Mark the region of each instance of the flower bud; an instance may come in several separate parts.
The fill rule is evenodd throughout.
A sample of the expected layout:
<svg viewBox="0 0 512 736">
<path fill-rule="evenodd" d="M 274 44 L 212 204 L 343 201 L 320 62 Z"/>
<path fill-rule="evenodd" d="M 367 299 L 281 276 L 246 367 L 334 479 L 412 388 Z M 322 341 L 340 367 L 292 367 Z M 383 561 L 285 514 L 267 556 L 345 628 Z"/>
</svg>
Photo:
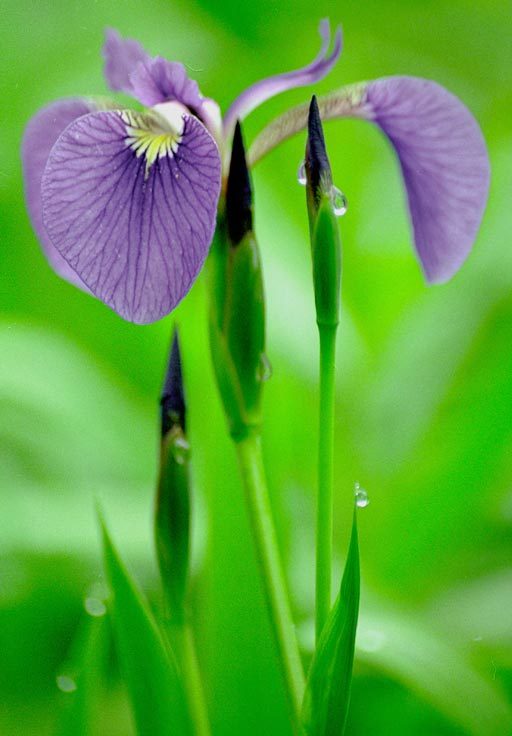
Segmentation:
<svg viewBox="0 0 512 736">
<path fill-rule="evenodd" d="M 176 623 L 184 620 L 184 605 L 189 565 L 190 501 L 188 463 L 189 447 L 185 432 L 185 420 L 186 410 L 182 378 L 181 357 L 177 330 L 174 334 L 161 402 L 162 437 L 160 459 L 160 469 L 156 499 L 154 525 L 157 556 L 168 615 Z"/>
<path fill-rule="evenodd" d="M 260 410 L 263 374 L 262 367 L 267 362 L 264 353 L 265 329 L 264 298 L 260 256 L 253 230 L 252 190 L 240 125 L 236 125 L 226 192 L 224 213 L 220 215 L 210 262 L 210 282 L 212 295 L 210 319 L 210 332 L 213 361 L 219 387 L 232 436 L 239 440 L 260 424 Z"/>
</svg>

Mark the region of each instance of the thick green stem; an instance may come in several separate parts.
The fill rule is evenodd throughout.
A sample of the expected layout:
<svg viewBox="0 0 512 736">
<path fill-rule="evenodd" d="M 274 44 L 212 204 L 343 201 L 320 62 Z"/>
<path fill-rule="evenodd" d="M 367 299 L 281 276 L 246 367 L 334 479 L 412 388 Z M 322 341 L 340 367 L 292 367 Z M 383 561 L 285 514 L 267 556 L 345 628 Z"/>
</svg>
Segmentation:
<svg viewBox="0 0 512 736">
<path fill-rule="evenodd" d="M 331 608 L 332 544 L 333 510 L 333 463 L 334 441 L 335 391 L 335 362 L 336 326 L 319 325 L 320 351 L 320 401 L 319 424 L 318 475 L 318 483 L 316 529 L 316 638 L 318 642 Z"/>
<path fill-rule="evenodd" d="M 169 621 L 166 628 L 167 636 L 172 649 L 176 654 L 181 670 L 192 720 L 194 724 L 196 736 L 210 736 L 211 732 L 199 664 L 197 658 L 193 634 L 190 624 L 184 621 L 177 623 Z"/>
<path fill-rule="evenodd" d="M 246 493 L 246 500 L 255 541 L 257 557 L 260 569 L 271 624 L 286 686 L 292 720 L 296 733 L 300 731 L 299 722 L 304 686 L 304 676 L 279 555 L 278 547 L 273 523 L 262 459 L 260 437 L 250 433 L 247 437 L 235 443 Z"/>
</svg>

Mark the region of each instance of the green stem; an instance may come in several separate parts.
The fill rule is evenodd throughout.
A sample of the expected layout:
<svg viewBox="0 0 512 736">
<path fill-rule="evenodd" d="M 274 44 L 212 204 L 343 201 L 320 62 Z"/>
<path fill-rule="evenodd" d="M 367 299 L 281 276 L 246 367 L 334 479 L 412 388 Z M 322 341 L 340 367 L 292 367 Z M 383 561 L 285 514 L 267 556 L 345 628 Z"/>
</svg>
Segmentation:
<svg viewBox="0 0 512 736">
<path fill-rule="evenodd" d="M 286 686 L 289 706 L 295 731 L 299 732 L 300 713 L 304 688 L 304 676 L 286 589 L 271 512 L 262 457 L 260 439 L 255 433 L 235 443 L 246 493 L 246 499 L 255 542 L 257 555 L 270 619 Z"/>
<path fill-rule="evenodd" d="M 332 544 L 333 510 L 333 467 L 334 437 L 335 395 L 335 364 L 336 326 L 319 325 L 320 350 L 320 399 L 319 422 L 318 475 L 317 515 L 316 526 L 316 638 L 318 642 L 331 608 Z"/>
<path fill-rule="evenodd" d="M 194 724 L 196 736 L 210 736 L 211 732 L 199 664 L 197 658 L 193 634 L 190 624 L 185 622 L 176 623 L 169 621 L 166 628 L 167 637 L 172 649 L 176 654 L 180 665 L 192 720 Z"/>
</svg>

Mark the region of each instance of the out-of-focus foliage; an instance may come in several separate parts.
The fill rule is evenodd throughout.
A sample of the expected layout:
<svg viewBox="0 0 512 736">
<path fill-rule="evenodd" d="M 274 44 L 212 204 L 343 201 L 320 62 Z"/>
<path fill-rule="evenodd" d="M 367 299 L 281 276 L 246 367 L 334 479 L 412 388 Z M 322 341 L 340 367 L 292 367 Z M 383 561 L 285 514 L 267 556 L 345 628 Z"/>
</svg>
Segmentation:
<svg viewBox="0 0 512 736">
<path fill-rule="evenodd" d="M 479 119 L 489 146 L 493 174 L 489 206 L 474 253 L 449 285 L 426 289 L 412 253 L 399 174 L 389 146 L 370 125 L 356 121 L 327 123 L 325 130 L 335 182 L 348 195 L 349 211 L 341 222 L 343 243 L 343 308 L 338 361 L 336 548 L 340 565 L 349 540 L 353 485 L 358 480 L 368 491 L 372 503 L 358 515 L 362 574 L 361 619 L 348 730 L 349 735 L 506 734 L 507 700 L 512 694 L 511 574 L 512 514 L 512 271 L 510 189 L 512 77 L 510 5 L 503 0 L 471 3 L 462 0 L 335 2 L 202 0 L 98 2 L 5 0 L 0 21 L 2 117 L 0 185 L 1 278 L 0 369 L 0 732 L 8 736 L 51 735 L 63 696 L 54 684 L 83 619 L 83 599 L 100 572 L 100 546 L 94 518 L 94 500 L 100 497 L 118 545 L 157 606 L 156 575 L 151 543 L 151 519 L 158 441 L 157 401 L 173 317 L 147 328 L 126 324 L 101 304 L 61 281 L 48 269 L 29 225 L 23 202 L 19 150 L 24 123 L 42 105 L 62 95 L 105 93 L 99 54 L 105 25 L 140 39 L 151 51 L 186 63 L 204 91 L 225 107 L 237 92 L 259 77 L 306 63 L 317 51 L 316 25 L 322 15 L 344 24 L 345 52 L 335 71 L 314 90 L 295 90 L 256 111 L 244 127 L 247 141 L 283 107 L 352 81 L 402 73 L 433 78 L 461 97 Z M 204 287 L 201 279 L 179 310 L 193 455 L 195 620 L 215 734 L 287 734 L 286 717 L 233 455 L 209 365 Z M 275 370 L 265 389 L 264 446 L 282 549 L 292 587 L 295 614 L 306 653 L 312 632 L 313 532 L 317 391 L 317 347 L 304 193 L 295 178 L 306 140 L 298 135 L 260 164 L 254 172 L 255 212 L 268 301 L 268 353 Z M 115 661 L 109 661 L 101 685 L 98 734 L 129 735 L 129 716 Z"/>
</svg>

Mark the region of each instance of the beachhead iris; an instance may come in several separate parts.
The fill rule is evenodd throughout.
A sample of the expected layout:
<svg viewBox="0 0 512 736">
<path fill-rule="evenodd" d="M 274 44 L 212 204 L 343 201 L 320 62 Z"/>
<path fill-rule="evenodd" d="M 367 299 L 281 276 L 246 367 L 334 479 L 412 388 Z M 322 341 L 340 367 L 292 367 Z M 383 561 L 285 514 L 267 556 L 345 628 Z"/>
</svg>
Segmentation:
<svg viewBox="0 0 512 736">
<path fill-rule="evenodd" d="M 32 223 L 52 267 L 63 277 L 102 300 L 125 319 L 138 323 L 151 323 L 170 313 L 187 293 L 202 267 L 214 234 L 222 185 L 227 176 L 234 124 L 272 96 L 295 87 L 315 84 L 331 70 L 342 52 L 341 30 L 337 30 L 330 53 L 331 36 L 328 21 L 321 21 L 322 49 L 314 61 L 302 69 L 262 80 L 241 93 L 222 118 L 218 104 L 202 95 L 181 64 L 149 56 L 135 40 L 124 40 L 114 31 L 108 31 L 104 50 L 106 79 L 111 88 L 130 94 L 146 108 L 143 112 L 125 109 L 111 101 L 75 98 L 58 101 L 39 112 L 28 124 L 23 143 L 23 161 L 27 202 Z M 485 145 L 477 124 L 462 102 L 434 82 L 409 77 L 392 77 L 346 87 L 318 102 L 322 118 L 355 116 L 375 122 L 391 141 L 398 156 L 407 193 L 416 250 L 428 282 L 445 281 L 459 268 L 473 245 L 487 199 L 489 168 Z M 288 111 L 259 134 L 248 154 L 251 165 L 292 134 L 307 127 L 307 106 Z"/>
</svg>

